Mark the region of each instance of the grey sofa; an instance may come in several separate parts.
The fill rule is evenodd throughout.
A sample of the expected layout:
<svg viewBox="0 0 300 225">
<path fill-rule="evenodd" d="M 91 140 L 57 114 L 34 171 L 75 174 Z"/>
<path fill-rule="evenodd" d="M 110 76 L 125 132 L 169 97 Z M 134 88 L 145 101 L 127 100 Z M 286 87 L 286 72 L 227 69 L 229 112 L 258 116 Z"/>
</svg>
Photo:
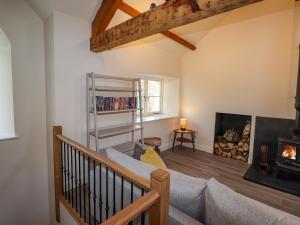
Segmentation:
<svg viewBox="0 0 300 225">
<path fill-rule="evenodd" d="M 206 180 L 185 175 L 169 169 L 170 175 L 170 192 L 169 225 L 199 225 L 203 224 L 212 225 L 300 225 L 300 218 L 294 216 L 268 206 L 239 194 L 214 179 Z M 113 161 L 141 176 L 149 179 L 151 174 L 156 168 L 142 162 L 134 159 L 111 148 L 106 150 L 106 156 Z M 138 190 L 134 190 L 137 197 L 139 194 Z"/>
</svg>

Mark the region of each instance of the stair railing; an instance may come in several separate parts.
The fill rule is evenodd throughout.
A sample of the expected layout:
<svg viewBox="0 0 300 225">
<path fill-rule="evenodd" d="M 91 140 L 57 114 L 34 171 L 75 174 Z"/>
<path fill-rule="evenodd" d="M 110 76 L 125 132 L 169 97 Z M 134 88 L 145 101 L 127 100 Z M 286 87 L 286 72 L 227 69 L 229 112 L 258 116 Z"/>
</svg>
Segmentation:
<svg viewBox="0 0 300 225">
<path fill-rule="evenodd" d="M 151 173 L 150 181 L 137 175 L 129 170 L 101 155 L 70 139 L 62 135 L 62 126 L 54 126 L 53 131 L 54 170 L 55 188 L 55 208 L 57 222 L 60 222 L 60 203 L 65 207 L 78 224 L 83 225 L 93 225 L 100 224 L 109 225 L 146 224 L 146 220 L 149 220 L 148 224 L 155 225 L 168 225 L 169 191 L 170 176 L 168 172 L 159 169 Z"/>
</svg>

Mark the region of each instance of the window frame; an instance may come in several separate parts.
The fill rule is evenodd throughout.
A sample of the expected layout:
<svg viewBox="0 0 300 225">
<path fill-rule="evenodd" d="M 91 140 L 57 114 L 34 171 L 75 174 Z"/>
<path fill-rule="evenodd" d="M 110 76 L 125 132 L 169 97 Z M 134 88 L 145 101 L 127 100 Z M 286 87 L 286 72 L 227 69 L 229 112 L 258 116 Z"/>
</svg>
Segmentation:
<svg viewBox="0 0 300 225">
<path fill-rule="evenodd" d="M 145 77 L 140 79 L 144 82 L 144 87 L 142 87 L 143 93 L 144 94 L 142 97 L 144 102 L 143 109 L 143 113 L 145 116 L 150 115 L 155 115 L 162 114 L 163 112 L 163 79 L 147 77 L 146 79 Z M 155 81 L 160 83 L 160 95 L 158 96 L 149 96 L 148 87 L 148 82 L 150 81 Z M 160 109 L 159 111 L 151 112 L 148 111 L 148 105 L 149 97 L 159 97 L 160 101 Z"/>
<path fill-rule="evenodd" d="M 4 30 L 0 27 L 0 51 L 1 56 L 0 57 L 4 56 L 3 65 L 6 70 L 3 77 L 4 81 L 1 78 L 0 82 L 3 82 L 8 89 L 4 89 L 4 93 L 0 91 L 2 96 L 6 99 L 1 102 L 5 105 L 4 107 L 7 111 L 0 115 L 1 118 L 0 121 L 6 121 L 2 127 L 0 123 L 0 141 L 4 141 L 14 139 L 19 137 L 16 134 L 15 117 L 14 100 L 14 96 L 13 89 L 14 91 L 13 82 L 13 73 L 12 50 L 12 46 L 10 41 Z M 0 107 L 3 107 L 2 103 Z"/>
</svg>

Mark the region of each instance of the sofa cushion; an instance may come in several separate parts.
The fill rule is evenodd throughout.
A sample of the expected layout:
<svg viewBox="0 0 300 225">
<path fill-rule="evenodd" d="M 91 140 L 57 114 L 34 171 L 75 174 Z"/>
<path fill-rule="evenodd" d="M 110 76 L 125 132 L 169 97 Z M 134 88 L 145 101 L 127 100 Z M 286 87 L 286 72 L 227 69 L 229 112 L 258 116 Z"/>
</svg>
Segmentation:
<svg viewBox="0 0 300 225">
<path fill-rule="evenodd" d="M 152 148 L 154 147 L 148 146 L 146 150 L 145 154 L 141 155 L 140 160 L 145 163 L 149 164 L 157 168 L 166 169 L 168 169 L 167 168 L 164 162 L 161 158 L 159 154 Z"/>
<path fill-rule="evenodd" d="M 167 169 L 170 173 L 170 204 L 174 206 L 187 214 L 197 220 L 202 222 L 204 221 L 205 201 L 205 196 L 206 180 L 185 175 L 172 170 Z M 139 161 L 125 155 L 111 148 L 106 150 L 106 154 L 109 159 L 136 173 L 136 174 L 144 177 L 150 180 L 150 173 L 157 169 L 152 166 Z"/>
<path fill-rule="evenodd" d="M 288 214 L 284 216 L 285 217 L 279 220 L 275 223 L 273 224 L 276 225 L 300 225 L 300 218 L 299 218 L 292 215 Z"/>
<path fill-rule="evenodd" d="M 143 144 L 138 143 L 136 144 L 135 145 L 134 151 L 132 157 L 137 160 L 140 160 L 141 156 L 141 155 L 145 154 L 146 150 L 146 148 L 141 145 Z"/>
<path fill-rule="evenodd" d="M 203 225 L 203 224 L 186 214 L 180 210 L 170 205 L 169 210 L 169 225 Z"/>
<path fill-rule="evenodd" d="M 207 184 L 206 195 L 206 205 L 205 224 L 210 225 L 263 225 L 273 225 L 279 220 L 284 218 L 285 213 L 270 207 L 254 200 L 248 198 L 242 195 L 235 192 L 228 187 L 220 183 L 214 179 L 210 179 Z"/>
</svg>

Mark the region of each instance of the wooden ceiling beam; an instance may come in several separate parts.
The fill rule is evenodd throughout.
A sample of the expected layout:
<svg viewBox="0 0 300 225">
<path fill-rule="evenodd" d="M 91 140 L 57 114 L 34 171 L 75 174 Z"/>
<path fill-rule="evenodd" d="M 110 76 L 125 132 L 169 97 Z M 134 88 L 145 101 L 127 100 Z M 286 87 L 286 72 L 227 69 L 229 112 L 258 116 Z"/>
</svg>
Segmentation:
<svg viewBox="0 0 300 225">
<path fill-rule="evenodd" d="M 95 37 L 106 30 L 113 17 L 117 10 L 122 0 L 103 0 L 103 1 L 93 21 L 92 26 L 92 37 Z"/>
<path fill-rule="evenodd" d="M 195 50 L 196 48 L 194 45 L 182 38 L 170 31 L 165 31 L 161 32 L 163 35 L 184 46 L 184 47 L 188 48 L 192 50 Z M 140 12 L 131 6 L 124 2 L 121 2 L 119 6 L 119 9 L 131 16 L 134 17 L 138 16 L 142 13 Z"/>
<path fill-rule="evenodd" d="M 95 52 L 99 52 L 119 46 L 128 43 L 180 26 L 187 24 L 238 8 L 261 1 L 263 0 L 170 0 L 165 3 L 120 24 L 96 36 L 91 38 L 91 51 Z"/>
</svg>

